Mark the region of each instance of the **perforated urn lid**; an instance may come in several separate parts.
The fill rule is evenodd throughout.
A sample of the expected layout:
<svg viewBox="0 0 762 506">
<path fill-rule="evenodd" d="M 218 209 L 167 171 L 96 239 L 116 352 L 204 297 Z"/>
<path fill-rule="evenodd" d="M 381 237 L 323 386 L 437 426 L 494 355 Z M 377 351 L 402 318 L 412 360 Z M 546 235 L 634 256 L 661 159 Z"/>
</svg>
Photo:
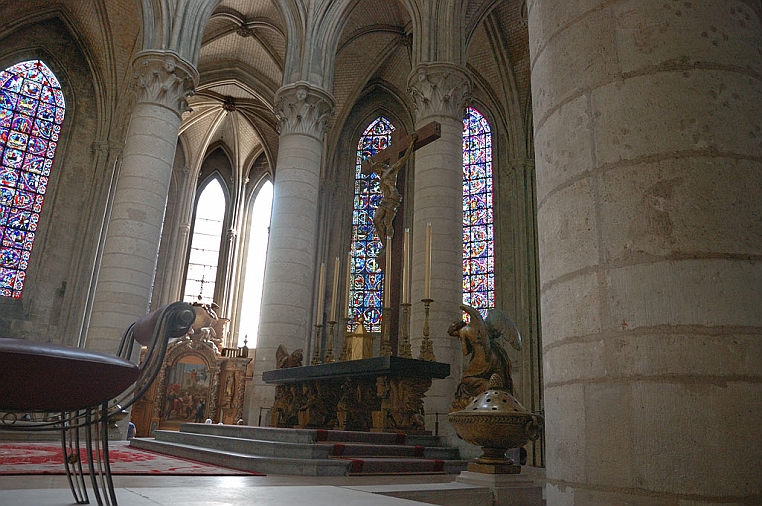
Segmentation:
<svg viewBox="0 0 762 506">
<path fill-rule="evenodd" d="M 468 412 L 513 413 L 519 412 L 523 414 L 527 412 L 523 405 L 504 388 L 502 380 L 498 374 L 493 374 L 490 379 L 490 388 L 473 399 L 462 411 L 464 414 Z"/>
</svg>

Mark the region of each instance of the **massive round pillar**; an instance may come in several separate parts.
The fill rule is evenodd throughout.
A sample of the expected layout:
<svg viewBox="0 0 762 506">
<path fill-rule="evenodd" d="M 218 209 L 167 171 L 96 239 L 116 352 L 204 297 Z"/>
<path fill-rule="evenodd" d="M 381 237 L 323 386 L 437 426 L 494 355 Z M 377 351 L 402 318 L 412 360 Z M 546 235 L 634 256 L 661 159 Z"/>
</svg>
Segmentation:
<svg viewBox="0 0 762 506">
<path fill-rule="evenodd" d="M 145 51 L 138 54 L 133 61 L 133 70 L 137 84 L 137 101 L 131 115 L 105 238 L 93 301 L 86 343 L 88 348 L 114 352 L 125 330 L 135 319 L 148 311 L 150 302 L 174 156 L 182 113 L 187 105 L 186 98 L 194 89 L 199 74 L 193 66 L 171 51 Z"/>
<path fill-rule="evenodd" d="M 547 449 L 548 505 L 658 505 L 759 504 L 762 499 L 762 438 L 758 437 L 762 402 L 762 36 L 759 2 L 732 0 L 689 2 L 667 0 L 607 1 L 528 0 L 535 135 Z"/>
<path fill-rule="evenodd" d="M 419 64 L 410 75 L 408 85 L 416 106 L 416 129 L 421 128 L 433 120 L 441 124 L 441 138 L 415 151 L 415 161 L 412 260 L 412 313 L 411 334 L 414 358 L 419 356 L 423 325 L 423 299 L 425 294 L 426 228 L 431 223 L 431 264 L 430 297 L 433 301 L 430 308 L 429 329 L 436 361 L 452 364 L 449 380 L 435 382 L 426 395 L 427 411 L 445 412 L 449 410 L 456 384 L 455 380 L 460 378 L 461 349 L 459 340 L 446 334 L 449 324 L 460 318 L 461 312 L 458 306 L 462 303 L 463 255 L 462 245 L 463 159 L 462 143 L 464 106 L 472 88 L 469 74 L 460 66 L 442 62 Z"/>
<path fill-rule="evenodd" d="M 252 382 L 249 423 L 255 423 L 258 419 L 260 407 L 269 407 L 272 403 L 274 388 L 268 388 L 261 381 L 262 372 L 276 368 L 275 350 L 282 344 L 290 353 L 299 348 L 304 350 L 305 357 L 304 364 L 309 364 L 308 343 L 313 331 L 316 288 L 317 234 L 320 173 L 325 122 L 334 107 L 334 100 L 330 94 L 305 82 L 299 82 L 282 87 L 276 97 L 276 109 L 280 122 L 280 134 L 277 164 L 275 175 L 271 223 L 265 273 L 254 377 Z"/>
</svg>

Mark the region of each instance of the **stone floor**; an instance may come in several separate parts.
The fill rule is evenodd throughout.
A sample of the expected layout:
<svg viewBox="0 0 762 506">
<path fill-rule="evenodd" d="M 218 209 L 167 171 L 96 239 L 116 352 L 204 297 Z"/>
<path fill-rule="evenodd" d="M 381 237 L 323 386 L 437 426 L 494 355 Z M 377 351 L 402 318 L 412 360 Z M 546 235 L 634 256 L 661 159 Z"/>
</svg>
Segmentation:
<svg viewBox="0 0 762 506">
<path fill-rule="evenodd" d="M 420 505 L 425 503 L 380 494 L 413 497 L 425 497 L 440 504 L 478 506 L 492 504 L 491 495 L 484 493 L 485 489 L 455 481 L 455 476 L 441 475 L 345 477 L 315 477 L 272 475 L 268 476 L 228 476 L 222 477 L 198 476 L 114 476 L 119 506 L 220 506 L 249 504 L 281 506 L 299 505 L 320 506 L 391 506 Z M 28 475 L 24 476 L 0 476 L 0 505 L 37 506 L 67 506 L 75 504 L 65 476 Z M 96 503 L 91 493 L 91 504 Z M 441 503 L 443 492 L 447 497 Z"/>
</svg>

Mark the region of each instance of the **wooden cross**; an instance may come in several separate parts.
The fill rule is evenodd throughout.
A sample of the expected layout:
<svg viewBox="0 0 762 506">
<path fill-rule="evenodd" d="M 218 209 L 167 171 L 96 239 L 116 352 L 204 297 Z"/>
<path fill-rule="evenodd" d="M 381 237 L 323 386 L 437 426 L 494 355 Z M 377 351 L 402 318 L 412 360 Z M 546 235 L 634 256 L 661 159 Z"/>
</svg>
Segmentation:
<svg viewBox="0 0 762 506">
<path fill-rule="evenodd" d="M 383 150 L 376 153 L 362 162 L 361 169 L 362 174 L 366 175 L 372 172 L 371 166 L 373 162 L 379 162 L 391 165 L 397 161 L 402 157 L 409 146 L 410 140 L 409 136 L 400 137 L 399 130 L 392 133 L 392 139 L 390 145 Z M 438 122 L 432 121 L 416 131 L 418 134 L 418 138 L 413 148 L 415 151 L 441 137 L 441 126 Z"/>
</svg>

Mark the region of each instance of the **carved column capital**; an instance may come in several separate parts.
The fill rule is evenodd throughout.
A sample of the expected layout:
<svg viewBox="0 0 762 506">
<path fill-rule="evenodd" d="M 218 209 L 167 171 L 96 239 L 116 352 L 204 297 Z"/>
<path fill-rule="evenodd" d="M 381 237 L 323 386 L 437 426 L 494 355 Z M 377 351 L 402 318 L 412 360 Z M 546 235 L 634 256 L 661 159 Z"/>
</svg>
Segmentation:
<svg viewBox="0 0 762 506">
<path fill-rule="evenodd" d="M 432 116 L 449 116 L 462 121 L 465 104 L 471 96 L 472 82 L 470 74 L 462 67 L 448 63 L 437 62 L 419 64 L 411 73 L 408 79 L 408 91 L 412 95 L 417 113 L 417 122 Z"/>
<path fill-rule="evenodd" d="M 151 103 L 169 108 L 179 116 L 188 109 L 187 97 L 193 94 L 199 78 L 198 72 L 195 67 L 171 51 L 144 51 L 137 54 L 132 63 L 133 74 L 138 103 Z"/>
<path fill-rule="evenodd" d="M 278 130 L 281 135 L 296 133 L 310 135 L 322 141 L 322 137 L 325 130 L 327 119 L 334 113 L 335 101 L 331 94 L 306 82 L 301 81 L 281 87 L 276 94 L 275 101 L 275 113 L 278 120 Z"/>
<path fill-rule="evenodd" d="M 514 158 L 509 160 L 508 161 L 508 168 L 512 170 L 522 170 L 533 169 L 535 164 L 534 159 L 528 158 Z"/>
</svg>

